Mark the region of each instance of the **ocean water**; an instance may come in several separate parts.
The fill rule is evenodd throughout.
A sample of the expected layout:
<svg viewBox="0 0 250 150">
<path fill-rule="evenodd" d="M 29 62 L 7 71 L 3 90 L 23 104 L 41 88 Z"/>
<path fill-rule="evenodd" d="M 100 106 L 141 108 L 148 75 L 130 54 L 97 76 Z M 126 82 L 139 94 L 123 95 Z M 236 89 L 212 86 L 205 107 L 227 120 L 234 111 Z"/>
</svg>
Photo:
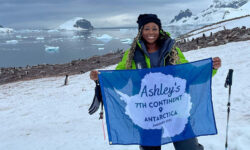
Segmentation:
<svg viewBox="0 0 250 150">
<path fill-rule="evenodd" d="M 92 31 L 70 31 L 48 30 L 17 30 L 11 33 L 0 33 L 0 67 L 24 67 L 28 65 L 31 66 L 39 64 L 58 64 L 67 63 L 73 60 L 89 58 L 89 57 L 97 55 L 102 55 L 108 53 L 117 51 L 119 49 L 125 49 L 129 48 L 132 42 L 138 31 L 137 28 L 124 28 L 120 29 L 114 28 L 108 29 L 95 29 Z M 163 28 L 172 34 L 170 35 L 174 38 L 180 35 L 197 28 L 201 26 L 170 26 Z"/>
</svg>

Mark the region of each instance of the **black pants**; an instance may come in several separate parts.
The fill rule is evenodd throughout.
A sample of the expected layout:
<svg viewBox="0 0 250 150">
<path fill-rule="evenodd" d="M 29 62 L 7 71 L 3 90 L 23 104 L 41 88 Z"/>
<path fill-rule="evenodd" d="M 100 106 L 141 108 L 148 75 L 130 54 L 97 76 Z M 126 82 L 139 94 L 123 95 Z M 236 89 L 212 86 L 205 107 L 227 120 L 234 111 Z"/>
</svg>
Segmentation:
<svg viewBox="0 0 250 150">
<path fill-rule="evenodd" d="M 185 141 L 174 142 L 173 144 L 175 148 L 175 150 L 204 150 L 204 147 L 200 144 L 198 142 L 197 138 L 191 138 L 193 139 L 183 140 Z M 161 150 L 161 146 L 140 146 L 140 150 Z"/>
</svg>

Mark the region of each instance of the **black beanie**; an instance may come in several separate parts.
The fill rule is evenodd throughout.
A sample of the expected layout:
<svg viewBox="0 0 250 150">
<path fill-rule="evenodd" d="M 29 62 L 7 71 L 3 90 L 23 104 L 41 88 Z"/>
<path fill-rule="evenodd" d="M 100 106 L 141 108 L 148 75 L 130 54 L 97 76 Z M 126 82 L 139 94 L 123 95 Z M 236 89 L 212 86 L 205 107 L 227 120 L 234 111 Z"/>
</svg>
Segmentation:
<svg viewBox="0 0 250 150">
<path fill-rule="evenodd" d="M 152 22 L 156 23 L 159 27 L 160 30 L 162 28 L 160 19 L 156 16 L 158 15 L 152 14 L 140 14 L 137 21 L 138 25 L 138 28 L 141 29 L 141 27 L 150 22 Z"/>
</svg>

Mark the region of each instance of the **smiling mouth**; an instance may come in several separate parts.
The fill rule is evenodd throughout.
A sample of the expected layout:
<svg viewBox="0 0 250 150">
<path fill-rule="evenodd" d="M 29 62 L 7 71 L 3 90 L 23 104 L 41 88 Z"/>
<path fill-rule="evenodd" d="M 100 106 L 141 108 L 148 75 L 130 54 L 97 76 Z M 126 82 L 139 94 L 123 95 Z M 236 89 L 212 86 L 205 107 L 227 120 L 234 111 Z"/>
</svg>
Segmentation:
<svg viewBox="0 0 250 150">
<path fill-rule="evenodd" d="M 155 39 L 155 37 L 148 37 L 148 39 Z"/>
</svg>

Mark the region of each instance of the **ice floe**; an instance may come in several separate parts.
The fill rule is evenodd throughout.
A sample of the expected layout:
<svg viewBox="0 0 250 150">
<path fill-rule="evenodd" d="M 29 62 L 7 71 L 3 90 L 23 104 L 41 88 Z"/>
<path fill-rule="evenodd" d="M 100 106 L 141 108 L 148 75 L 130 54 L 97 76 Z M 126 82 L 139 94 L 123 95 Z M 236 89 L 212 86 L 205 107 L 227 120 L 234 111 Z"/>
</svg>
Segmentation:
<svg viewBox="0 0 250 150">
<path fill-rule="evenodd" d="M 104 50 L 104 48 L 102 47 L 97 49 L 100 51 Z"/>
<path fill-rule="evenodd" d="M 15 31 L 13 29 L 9 28 L 0 28 L 0 33 L 9 33 Z"/>
<path fill-rule="evenodd" d="M 131 44 L 133 42 L 132 39 L 128 38 L 124 39 L 120 39 L 120 41 L 124 44 Z"/>
<path fill-rule="evenodd" d="M 103 34 L 102 36 L 96 37 L 96 39 L 101 41 L 105 43 L 107 43 L 112 40 L 112 37 L 111 36 L 107 34 Z"/>
<path fill-rule="evenodd" d="M 7 43 L 5 44 L 17 44 L 19 42 L 16 40 L 10 40 L 5 42 Z"/>
<path fill-rule="evenodd" d="M 91 44 L 94 46 L 103 46 L 105 44 Z"/>
<path fill-rule="evenodd" d="M 45 45 L 45 51 L 49 53 L 54 53 L 59 52 L 59 46 L 51 46 Z"/>
<path fill-rule="evenodd" d="M 44 40 L 44 37 L 36 37 L 36 40 Z"/>
</svg>

